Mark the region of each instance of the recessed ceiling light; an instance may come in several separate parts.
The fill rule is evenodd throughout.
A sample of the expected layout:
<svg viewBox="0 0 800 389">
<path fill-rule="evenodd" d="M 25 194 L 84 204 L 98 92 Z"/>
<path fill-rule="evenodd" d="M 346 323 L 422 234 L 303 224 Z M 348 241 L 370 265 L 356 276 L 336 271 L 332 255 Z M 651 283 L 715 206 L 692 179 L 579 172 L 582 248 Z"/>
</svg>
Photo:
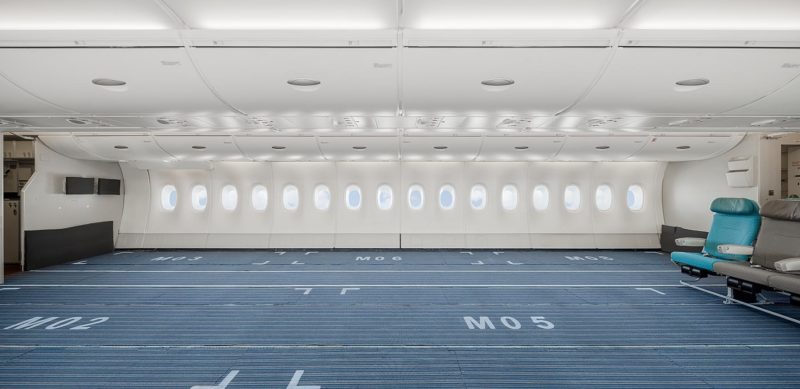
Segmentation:
<svg viewBox="0 0 800 389">
<path fill-rule="evenodd" d="M 511 79 L 507 79 L 500 78 L 496 79 L 492 79 L 486 80 L 481 81 L 481 84 L 487 86 L 495 87 L 508 86 L 512 85 L 516 82 L 515 81 Z"/>
<path fill-rule="evenodd" d="M 692 79 L 682 80 L 675 83 L 676 85 L 683 86 L 701 86 L 709 84 L 710 82 L 708 79 L 700 78 L 696 79 Z"/>
<path fill-rule="evenodd" d="M 502 91 L 509 89 L 515 82 L 515 81 L 511 79 L 501 78 L 491 79 L 481 81 L 482 86 L 485 90 L 493 92 Z"/>
<path fill-rule="evenodd" d="M 687 92 L 696 90 L 700 88 L 709 84 L 711 82 L 707 79 L 703 78 L 698 78 L 696 79 L 689 79 L 677 81 L 675 84 L 674 90 L 678 92 Z"/>
<path fill-rule="evenodd" d="M 772 124 L 776 122 L 776 120 L 774 119 L 765 119 L 767 120 L 762 120 L 750 123 L 750 126 L 763 126 Z"/>
<path fill-rule="evenodd" d="M 604 145 L 600 146 L 596 146 L 595 149 L 602 150 L 610 149 L 610 146 Z"/>
<path fill-rule="evenodd" d="M 677 146 L 676 149 L 681 150 L 686 150 L 691 148 L 692 147 L 687 145 L 683 145 L 681 146 Z"/>
<path fill-rule="evenodd" d="M 95 85 L 99 86 L 107 90 L 117 92 L 123 92 L 127 90 L 127 83 L 124 81 L 106 78 L 94 78 L 91 82 Z"/>
<path fill-rule="evenodd" d="M 190 147 L 193 149 L 198 150 L 204 150 L 208 147 L 205 146 L 195 145 Z"/>
<path fill-rule="evenodd" d="M 515 146 L 514 148 L 517 150 L 526 150 L 530 148 L 527 146 Z"/>
<path fill-rule="evenodd" d="M 272 146 L 272 149 L 279 150 L 283 150 L 287 148 L 284 146 Z"/>
<path fill-rule="evenodd" d="M 356 150 L 364 150 L 368 148 L 365 146 L 353 146 L 352 148 Z"/>
<path fill-rule="evenodd" d="M 115 145 L 114 148 L 120 150 L 125 150 L 129 148 L 128 146 L 120 145 Z"/>
<path fill-rule="evenodd" d="M 439 145 L 441 146 L 434 146 L 433 148 L 437 150 L 444 150 L 448 149 L 448 146 L 443 146 Z"/>
<path fill-rule="evenodd" d="M 314 91 L 318 89 L 321 85 L 321 81 L 312 79 L 302 78 L 296 79 L 291 79 L 287 81 L 290 86 L 296 90 L 301 91 Z"/>
<path fill-rule="evenodd" d="M 672 121 L 667 124 L 670 126 L 678 126 L 689 123 L 689 120 L 687 119 L 682 119 L 678 120 Z"/>
</svg>

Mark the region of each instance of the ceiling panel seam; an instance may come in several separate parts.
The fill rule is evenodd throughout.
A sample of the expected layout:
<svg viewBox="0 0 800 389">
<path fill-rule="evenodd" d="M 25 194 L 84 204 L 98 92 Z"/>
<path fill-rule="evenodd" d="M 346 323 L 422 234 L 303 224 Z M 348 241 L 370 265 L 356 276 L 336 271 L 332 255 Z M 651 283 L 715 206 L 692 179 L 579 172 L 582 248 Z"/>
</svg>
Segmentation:
<svg viewBox="0 0 800 389">
<path fill-rule="evenodd" d="M 724 111 L 717 113 L 717 115 L 723 115 L 739 109 L 744 108 L 755 103 L 775 94 L 788 87 L 797 80 L 800 80 L 800 70 L 798 73 L 784 84 L 775 88 L 771 91 L 764 95 L 751 101 L 746 103 Z"/>
<path fill-rule="evenodd" d="M 49 101 L 39 96 L 28 90 L 9 78 L 6 74 L 0 71 L 0 76 L 4 79 L 9 83 L 18 89 L 22 92 L 40 101 L 41 102 L 51 106 L 64 112 L 64 113 L 75 114 L 79 114 L 79 112 L 72 110 Z M 2 113 L 5 115 L 14 115 L 11 113 Z"/>
</svg>

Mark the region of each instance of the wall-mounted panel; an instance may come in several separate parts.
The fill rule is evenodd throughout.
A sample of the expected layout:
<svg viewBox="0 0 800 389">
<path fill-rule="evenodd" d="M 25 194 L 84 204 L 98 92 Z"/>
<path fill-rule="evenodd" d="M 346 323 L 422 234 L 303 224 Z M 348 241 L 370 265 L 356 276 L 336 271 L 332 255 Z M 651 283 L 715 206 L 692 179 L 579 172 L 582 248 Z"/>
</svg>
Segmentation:
<svg viewBox="0 0 800 389">
<path fill-rule="evenodd" d="M 334 247 L 336 227 L 336 211 L 343 202 L 340 192 L 336 191 L 337 181 L 336 164 L 323 162 L 307 163 L 276 162 L 270 164 L 273 172 L 273 194 L 274 228 L 270 240 L 270 247 L 281 248 L 299 247 L 304 248 L 315 248 Z M 314 188 L 322 183 L 332 189 L 331 198 L 333 206 L 325 211 L 314 208 Z M 290 185 L 297 187 L 299 194 L 299 201 L 296 209 L 285 209 L 284 204 L 284 189 Z"/>
<path fill-rule="evenodd" d="M 230 162 L 215 164 L 210 176 L 211 181 L 207 184 L 208 192 L 208 201 L 207 210 L 209 217 L 207 248 L 245 247 L 262 248 L 269 247 L 269 240 L 270 234 L 273 230 L 273 220 L 279 205 L 276 194 L 275 188 L 270 184 L 274 182 L 273 171 L 267 163 Z M 267 190 L 267 207 L 263 210 L 256 210 L 253 205 L 253 188 L 258 185 L 264 186 Z M 230 194 L 224 193 L 226 187 L 235 187 L 236 195 L 235 207 L 226 210 L 222 197 Z"/>
<path fill-rule="evenodd" d="M 732 149 L 742 140 L 743 135 L 732 135 L 730 136 L 705 136 L 687 137 L 655 136 L 637 153 L 627 159 L 630 161 L 686 161 L 706 159 L 714 157 Z"/>
<path fill-rule="evenodd" d="M 318 137 L 319 147 L 326 159 L 336 161 L 395 161 L 399 159 L 399 139 L 395 137 Z"/>
<path fill-rule="evenodd" d="M 452 247 L 466 247 L 465 234 L 467 229 L 465 225 L 464 213 L 469 210 L 469 186 L 463 182 L 464 164 L 447 162 L 441 163 L 429 162 L 431 163 L 418 162 L 420 163 L 407 163 L 402 166 L 402 189 L 397 194 L 397 205 L 402 211 L 402 247 L 407 248 Z M 409 208 L 409 188 L 414 185 L 422 186 L 424 196 L 422 209 L 416 210 Z M 443 209 L 440 203 L 440 190 L 445 184 L 454 187 L 453 209 Z"/>
<path fill-rule="evenodd" d="M 257 161 L 319 161 L 324 160 L 317 143 L 317 139 L 313 137 L 267 137 L 255 136 L 251 137 L 241 136 L 234 137 L 237 146 L 244 154 L 249 159 Z"/>
<path fill-rule="evenodd" d="M 487 199 L 485 209 L 464 208 L 465 243 L 467 247 L 484 248 L 519 248 L 530 247 L 530 241 L 527 232 L 528 223 L 529 193 L 530 189 L 528 184 L 527 169 L 528 164 L 521 162 L 496 162 L 492 163 L 465 163 L 462 175 L 464 185 L 469 188 L 477 184 L 485 186 L 487 190 Z M 501 201 L 502 197 L 502 190 L 505 185 L 514 185 L 518 192 L 518 204 L 514 210 L 504 209 Z"/>
<path fill-rule="evenodd" d="M 488 137 L 484 138 L 480 153 L 477 157 L 477 161 L 542 161 L 552 159 L 561 149 L 564 145 L 565 141 L 564 137 L 521 137 Z"/>
<path fill-rule="evenodd" d="M 650 138 L 643 136 L 635 136 L 619 137 L 605 136 L 603 137 L 571 137 L 566 140 L 564 146 L 559 152 L 555 159 L 562 161 L 616 161 L 623 160 L 635 154 L 645 146 Z"/>
<path fill-rule="evenodd" d="M 192 50 L 205 76 L 225 100 L 249 114 L 290 116 L 303 114 L 322 115 L 342 114 L 353 115 L 395 115 L 397 107 L 397 73 L 395 67 L 396 53 L 394 49 L 368 48 L 349 49 L 335 48 L 198 48 Z M 291 85 L 289 81 L 308 85 Z"/>
<path fill-rule="evenodd" d="M 166 152 L 179 161 L 238 161 L 245 160 L 245 157 L 234 141 L 233 137 L 229 136 L 172 136 L 160 135 L 153 137 L 159 146 Z"/>
<path fill-rule="evenodd" d="M 593 79 L 597 76 L 610 52 L 607 48 L 409 48 L 404 51 L 403 104 L 409 115 L 437 114 L 498 115 L 528 114 L 533 115 L 551 115 L 572 104 L 590 85 Z M 501 83 L 505 80 L 514 84 L 493 86 L 484 84 Z"/>
<path fill-rule="evenodd" d="M 149 136 L 101 136 L 79 135 L 74 137 L 78 144 L 84 149 L 92 154 L 109 160 L 124 161 L 162 161 L 172 159 L 172 155 L 166 152 Z"/>
<path fill-rule="evenodd" d="M 3 59 L 0 69 L 8 78 L 32 93 L 49 101 L 77 112 L 92 114 L 179 114 L 198 115 L 229 112 L 228 108 L 211 93 L 196 72 L 183 48 L 98 48 L 34 49 L 0 49 L 0 55 Z M 120 86 L 103 86 L 95 84 L 110 81 L 126 83 Z"/>
</svg>

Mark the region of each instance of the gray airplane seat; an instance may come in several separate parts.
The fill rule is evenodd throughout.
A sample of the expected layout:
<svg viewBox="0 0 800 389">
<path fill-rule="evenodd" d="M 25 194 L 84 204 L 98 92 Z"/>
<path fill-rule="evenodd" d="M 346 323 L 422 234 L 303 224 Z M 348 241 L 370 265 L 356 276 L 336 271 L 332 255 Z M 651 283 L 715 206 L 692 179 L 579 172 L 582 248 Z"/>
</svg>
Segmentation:
<svg viewBox="0 0 800 389">
<path fill-rule="evenodd" d="M 762 222 L 759 233 L 750 262 L 735 263 L 731 262 L 718 262 L 714 264 L 714 271 L 719 274 L 728 276 L 727 285 L 733 292 L 734 298 L 751 302 L 756 300 L 756 295 L 764 288 L 788 292 L 793 295 L 792 300 L 795 304 L 800 302 L 800 201 L 786 200 L 774 200 L 766 203 L 761 209 Z"/>
</svg>

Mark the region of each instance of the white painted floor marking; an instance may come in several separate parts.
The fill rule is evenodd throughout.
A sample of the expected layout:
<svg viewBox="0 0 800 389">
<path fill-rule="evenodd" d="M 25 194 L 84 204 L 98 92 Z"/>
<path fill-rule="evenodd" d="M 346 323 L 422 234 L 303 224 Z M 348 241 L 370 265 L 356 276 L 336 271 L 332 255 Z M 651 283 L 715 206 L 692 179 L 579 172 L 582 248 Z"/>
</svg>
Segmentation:
<svg viewBox="0 0 800 389">
<path fill-rule="evenodd" d="M 315 385 L 299 385 L 300 380 L 304 374 L 304 370 L 296 370 L 292 378 L 287 387 L 287 389 L 321 389 L 321 386 Z"/>
<path fill-rule="evenodd" d="M 484 265 L 484 262 L 480 260 L 476 261 L 478 262 L 473 262 L 470 264 L 475 265 Z"/>
<path fill-rule="evenodd" d="M 261 284 L 244 284 L 238 285 L 226 284 L 208 285 L 186 284 L 131 284 L 127 285 L 117 284 L 15 284 L 24 287 L 60 287 L 69 288 L 80 287 L 103 288 L 214 288 L 236 289 L 240 288 L 244 289 L 257 288 L 297 288 L 301 287 L 330 288 L 355 287 L 390 288 L 516 288 L 617 288 L 650 287 L 668 288 L 683 287 L 679 284 L 659 284 L 655 285 L 627 284 L 310 284 L 284 284 L 280 285 L 276 284 L 267 285 Z M 726 286 L 726 284 L 703 284 L 707 287 L 719 287 Z"/>
<path fill-rule="evenodd" d="M 21 288 L 0 288 L 0 291 L 13 290 L 18 290 Z"/>
<path fill-rule="evenodd" d="M 346 291 L 356 291 L 361 289 L 359 288 L 346 287 L 341 289 L 340 295 L 344 295 L 348 292 Z"/>
<path fill-rule="evenodd" d="M 268 260 L 265 261 L 261 263 L 251 263 L 254 265 L 265 265 L 271 262 Z"/>
<path fill-rule="evenodd" d="M 730 301 L 747 307 L 756 310 L 763 312 L 768 314 L 791 322 L 796 324 L 800 324 L 800 320 L 790 317 L 781 314 L 752 304 L 735 299 L 729 296 L 727 296 L 702 288 L 697 285 L 694 285 L 681 280 L 679 281 L 682 286 L 686 286 L 724 299 L 723 301 Z M 705 286 L 710 286 L 708 285 L 702 285 Z"/>
<path fill-rule="evenodd" d="M 116 252 L 111 255 L 117 256 L 115 255 L 128 254 L 132 253 L 134 252 L 126 251 L 118 251 L 120 252 Z"/>
<path fill-rule="evenodd" d="M 292 262 L 291 265 L 304 265 L 305 263 L 300 262 L 296 260 Z"/>
<path fill-rule="evenodd" d="M 239 350 L 262 350 L 327 349 L 459 349 L 577 349 L 712 349 L 749 348 L 788 348 L 795 349 L 800 348 L 800 344 L 744 344 L 687 344 L 679 345 L 671 344 L 625 345 L 610 344 L 600 345 L 563 345 L 559 344 L 543 345 L 395 345 L 388 344 L 378 345 L 257 345 L 238 344 L 234 345 L 107 345 L 42 345 L 20 344 L 0 345 L 0 349 L 176 349 L 199 350 L 209 349 L 216 350 L 222 349 Z"/>
<path fill-rule="evenodd" d="M 71 263 L 74 265 L 83 265 L 87 264 L 87 261 L 85 260 L 81 261 L 79 261 Z"/>
<path fill-rule="evenodd" d="M 286 252 L 275 252 L 275 254 L 282 255 L 286 254 Z"/>
<path fill-rule="evenodd" d="M 310 254 L 316 254 L 319 252 L 317 251 L 310 251 L 308 252 L 307 252 L 303 255 L 307 255 L 306 256 Z"/>
<path fill-rule="evenodd" d="M 663 255 L 667 255 L 663 252 L 657 251 L 645 251 L 645 253 L 654 254 Z"/>
<path fill-rule="evenodd" d="M 516 263 L 509 260 L 510 261 L 505 261 L 510 265 L 520 265 L 524 263 Z"/>
<path fill-rule="evenodd" d="M 302 290 L 304 291 L 303 295 L 307 295 L 310 294 L 313 288 L 294 288 L 294 290 Z"/>
<path fill-rule="evenodd" d="M 229 385 L 239 372 L 239 370 L 232 370 L 218 385 L 208 386 L 192 386 L 191 389 L 226 389 L 228 385 Z"/>
<path fill-rule="evenodd" d="M 667 293 L 664 293 L 653 288 L 649 288 L 639 287 L 634 289 L 644 291 L 651 291 L 661 295 L 665 295 Z"/>
<path fill-rule="evenodd" d="M 469 251 L 462 251 L 464 252 L 460 252 L 460 254 L 464 254 L 473 255 L 473 252 Z"/>
<path fill-rule="evenodd" d="M 498 255 L 505 253 L 501 251 L 494 251 L 493 254 L 497 256 Z"/>
</svg>

